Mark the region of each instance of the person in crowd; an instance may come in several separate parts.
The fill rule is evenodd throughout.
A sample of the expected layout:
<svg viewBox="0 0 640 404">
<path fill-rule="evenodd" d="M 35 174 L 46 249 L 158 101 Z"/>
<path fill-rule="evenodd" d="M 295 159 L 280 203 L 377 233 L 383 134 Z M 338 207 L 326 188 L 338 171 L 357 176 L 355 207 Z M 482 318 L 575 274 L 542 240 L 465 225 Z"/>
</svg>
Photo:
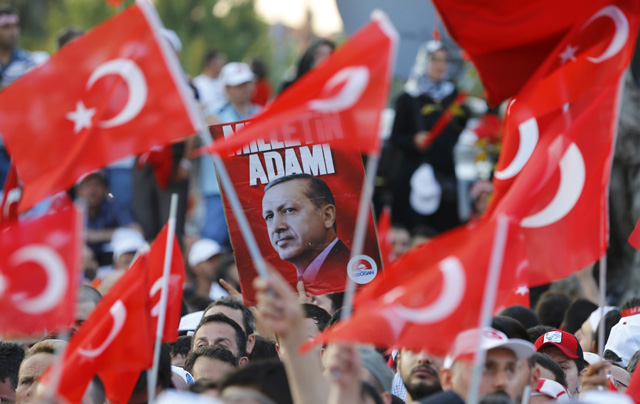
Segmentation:
<svg viewBox="0 0 640 404">
<path fill-rule="evenodd" d="M 121 209 L 118 204 L 112 198 L 108 196 L 108 188 L 104 171 L 94 171 L 80 178 L 77 184 L 76 191 L 76 199 L 81 199 L 86 202 L 88 216 L 86 224 L 87 232 L 86 236 L 88 245 L 92 250 L 101 265 L 107 265 L 112 263 L 112 253 L 107 248 L 116 229 L 120 227 L 127 227 L 131 229 L 141 231 L 140 227 L 126 209 Z"/>
<path fill-rule="evenodd" d="M 245 334 L 241 327 L 233 320 L 223 314 L 219 313 L 203 318 L 194 333 L 192 350 L 208 346 L 220 346 L 229 350 L 237 360 L 239 366 L 245 366 L 248 362 L 246 347 L 247 340 Z"/>
<path fill-rule="evenodd" d="M 578 341 L 574 335 L 560 330 L 552 330 L 539 337 L 535 343 L 536 351 L 546 354 L 559 364 L 565 374 L 569 394 L 573 396 L 579 394 L 580 378 L 580 374 L 585 368 L 585 364 L 583 352 Z"/>
<path fill-rule="evenodd" d="M 16 402 L 16 389 L 18 385 L 18 376 L 20 365 L 25 355 L 25 351 L 23 346 L 14 342 L 10 342 L 0 341 L 0 402 Z"/>
<path fill-rule="evenodd" d="M 442 388 L 439 376 L 443 363 L 443 359 L 430 354 L 424 350 L 417 352 L 403 347 L 398 353 L 396 358 L 397 362 L 397 371 L 406 390 L 406 403 L 412 403 L 435 394 L 442 391 Z"/>
<path fill-rule="evenodd" d="M 581 325 L 579 329 L 574 332 L 574 334 L 579 341 L 583 352 L 598 352 L 594 348 L 596 335 L 596 331 L 601 322 L 602 314 L 601 309 L 597 307 Z M 617 311 L 619 308 L 612 306 L 605 306 L 604 311 L 605 315 L 612 311 Z M 608 338 L 608 332 L 605 339 Z"/>
<path fill-rule="evenodd" d="M 223 297 L 213 302 L 206 308 L 205 308 L 203 317 L 211 316 L 217 314 L 223 314 L 240 326 L 246 337 L 246 353 L 247 355 L 251 354 L 255 341 L 255 329 L 256 325 L 254 316 L 251 310 L 246 307 L 243 303 L 231 297 Z"/>
<path fill-rule="evenodd" d="M 482 180 L 477 180 L 472 186 L 469 192 L 469 194 L 471 201 L 471 206 L 470 221 L 474 221 L 479 219 L 483 215 L 487 208 L 493 192 L 493 185 L 490 181 Z"/>
<path fill-rule="evenodd" d="M 332 41 L 326 39 L 320 38 L 314 40 L 300 58 L 293 78 L 285 80 L 282 84 L 280 92 L 281 93 L 315 67 L 329 57 L 336 47 Z"/>
<path fill-rule="evenodd" d="M 224 86 L 220 78 L 220 74 L 223 67 L 226 63 L 227 58 L 225 54 L 217 50 L 210 50 L 205 54 L 203 62 L 203 68 L 201 73 L 193 79 L 193 84 L 196 88 L 198 92 L 200 104 L 205 108 L 214 108 L 223 104 L 227 98 L 224 90 Z"/>
<path fill-rule="evenodd" d="M 267 361 L 261 361 L 242 367 L 231 373 L 220 383 L 220 396 L 223 402 L 240 403 L 267 403 L 290 404 L 294 403 L 289 387 L 288 376 L 282 363 L 276 360 L 269 360 Z"/>
<path fill-rule="evenodd" d="M 460 134 L 465 127 L 469 113 L 466 107 L 458 104 L 453 105 L 458 93 L 454 84 L 446 79 L 449 53 L 440 41 L 430 41 L 421 47 L 416 58 L 416 62 L 403 92 L 396 101 L 396 112 L 390 139 L 392 145 L 401 150 L 403 163 L 395 178 L 391 179 L 393 195 L 392 214 L 394 221 L 402 224 L 409 229 L 419 224 L 430 226 L 438 232 L 446 231 L 460 224 L 458 209 L 457 184 L 453 156 L 453 150 Z M 431 138 L 431 131 L 440 118 L 449 108 L 453 113 L 453 117 L 438 136 Z"/>
<path fill-rule="evenodd" d="M 479 398 L 491 393 L 504 392 L 513 402 L 520 402 L 526 386 L 539 381 L 517 378 L 517 368 L 521 360 L 526 360 L 532 357 L 535 352 L 534 346 L 530 342 L 520 339 L 510 339 L 503 333 L 491 328 L 486 328 L 482 330 L 474 329 L 465 331 L 458 335 L 445 359 L 440 376 L 441 385 L 444 391 L 422 401 L 427 404 L 444 402 L 457 403 L 462 403 L 466 401 L 472 376 L 473 362 L 473 357 L 478 345 L 478 339 L 483 335 L 479 348 L 487 352 L 479 392 Z M 446 398 L 451 401 L 442 401 Z"/>
<path fill-rule="evenodd" d="M 403 225 L 393 224 L 391 230 L 391 244 L 393 252 L 394 257 L 397 258 L 409 250 L 412 246 L 412 242 L 411 235 L 407 229 Z"/>
<path fill-rule="evenodd" d="M 27 351 L 20 365 L 18 375 L 18 384 L 15 391 L 16 397 L 16 404 L 24 404 L 36 402 L 38 382 L 40 378 L 54 361 L 56 352 L 64 346 L 66 342 L 60 340 L 46 339 L 35 344 Z"/>
<path fill-rule="evenodd" d="M 220 245 L 216 241 L 209 239 L 203 238 L 196 241 L 191 247 L 188 258 L 189 265 L 195 277 L 195 293 L 201 296 L 206 296 L 212 299 L 217 299 L 228 294 L 215 279 L 217 268 L 223 256 L 223 251 Z"/>
<path fill-rule="evenodd" d="M 588 319 L 592 312 L 598 308 L 598 306 L 589 300 L 583 298 L 579 298 L 572 301 L 566 311 L 560 329 L 568 332 L 574 334 L 578 331 L 584 322 Z"/>
<path fill-rule="evenodd" d="M 267 105 L 272 93 L 272 89 L 268 81 L 266 67 L 263 61 L 258 58 L 253 58 L 250 65 L 256 78 L 254 94 L 252 98 L 252 103 L 263 107 Z"/>
<path fill-rule="evenodd" d="M 535 309 L 536 314 L 539 320 L 541 325 L 549 326 L 559 330 L 563 321 L 565 312 L 571 303 L 571 299 L 566 294 L 558 292 L 552 292 L 548 291 L 541 295 Z"/>
<path fill-rule="evenodd" d="M 563 370 L 557 362 L 547 355 L 537 351 L 534 357 L 536 362 L 535 366 L 539 369 L 540 373 L 540 378 L 548 380 L 552 380 L 562 385 L 565 389 L 568 387 L 565 374 Z"/>
<path fill-rule="evenodd" d="M 192 336 L 183 335 L 185 336 L 179 336 L 176 342 L 170 343 L 169 345 L 171 360 L 171 365 L 177 367 L 184 368 L 184 364 L 187 356 L 191 349 L 192 343 Z"/>
<path fill-rule="evenodd" d="M 78 290 L 75 313 L 75 320 L 74 331 L 81 326 L 90 315 L 98 304 L 102 297 L 102 296 L 97 290 L 90 286 L 86 285 L 81 285 Z"/>
<path fill-rule="evenodd" d="M 513 305 L 515 306 L 510 306 L 504 309 L 499 315 L 513 318 L 521 323 L 527 330 L 532 327 L 539 325 L 539 321 L 536 314 L 530 309 L 523 306 L 517 305 Z"/>
<path fill-rule="evenodd" d="M 238 361 L 232 352 L 222 346 L 214 345 L 212 346 L 206 346 L 198 348 L 189 352 L 186 359 L 184 369 L 192 375 L 194 380 L 207 379 L 218 383 L 227 375 L 238 367 Z"/>
<path fill-rule="evenodd" d="M 260 107 L 250 102 L 253 94 L 255 77 L 248 64 L 236 62 L 229 62 L 222 68 L 219 79 L 223 86 L 228 100 L 221 105 L 207 107 L 205 111 L 209 125 L 248 120 L 260 111 Z M 231 247 L 226 219 L 224 213 L 221 196 L 212 157 L 206 154 L 199 158 L 199 188 L 203 201 L 205 212 L 204 224 L 201 233 L 201 237 L 214 240 L 224 247 Z M 211 138 L 200 139 L 205 144 L 211 143 Z"/>
<path fill-rule="evenodd" d="M 625 368 L 628 366 L 630 358 L 636 351 L 640 350 L 640 314 L 635 314 L 627 315 L 628 311 L 623 310 L 621 320 L 612 328 L 604 349 L 604 358 L 613 362 L 613 363 Z"/>
</svg>

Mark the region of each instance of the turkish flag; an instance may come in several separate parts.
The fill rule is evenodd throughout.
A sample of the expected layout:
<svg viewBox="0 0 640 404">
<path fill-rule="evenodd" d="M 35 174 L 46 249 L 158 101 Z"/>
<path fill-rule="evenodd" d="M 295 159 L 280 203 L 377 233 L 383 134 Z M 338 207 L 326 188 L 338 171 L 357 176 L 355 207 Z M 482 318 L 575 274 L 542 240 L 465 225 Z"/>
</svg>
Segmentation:
<svg viewBox="0 0 640 404">
<path fill-rule="evenodd" d="M 496 221 L 482 221 L 474 228 L 474 232 L 456 232 L 456 237 L 449 238 L 450 249 L 442 258 L 434 259 L 424 253 L 426 249 L 414 250 L 403 255 L 422 259 L 423 265 L 405 282 L 396 282 L 383 293 L 371 300 L 356 305 L 353 315 L 348 319 L 330 328 L 314 340 L 311 344 L 334 342 L 358 342 L 369 343 L 382 347 L 405 347 L 417 350 L 427 349 L 432 354 L 444 356 L 458 333 L 466 329 L 478 326 L 496 228 Z M 517 239 L 517 234 L 509 234 L 517 230 L 517 224 L 506 220 L 507 240 L 502 268 L 508 268 L 521 258 L 521 252 L 517 244 L 512 248 L 511 241 Z M 513 277 L 511 273 L 503 271 L 498 287 L 499 291 L 510 291 L 513 286 Z M 499 292 L 496 301 L 502 301 L 503 292 Z"/>
<path fill-rule="evenodd" d="M 148 276 L 146 272 L 146 266 L 134 264 L 102 299 L 91 314 L 69 341 L 64 354 L 58 394 L 71 403 L 79 403 L 89 383 L 94 376 L 103 372 L 121 372 L 133 371 L 138 372 L 142 369 L 150 368 L 152 364 L 153 337 L 150 333 L 149 314 L 149 299 Z M 51 375 L 48 371 L 43 377 L 43 383 L 49 383 Z M 108 394 L 113 388 L 105 384 Z M 130 387 L 129 396 L 136 381 Z M 118 388 L 130 383 L 124 382 Z"/>
<path fill-rule="evenodd" d="M 25 188 L 19 211 L 26 210 L 45 197 L 73 186 L 81 175 L 104 166 L 120 158 L 149 151 L 152 147 L 171 143 L 196 132 L 199 128 L 197 108 L 175 54 L 161 36 L 159 19 L 149 2 L 138 2 L 133 6 L 113 17 L 59 51 L 46 63 L 25 75 L 0 94 L 0 128 L 7 148 L 15 164 Z"/>
<path fill-rule="evenodd" d="M 327 59 L 291 86 L 253 119 L 252 123 L 233 136 L 217 142 L 208 147 L 208 151 L 226 157 L 244 146 L 249 145 L 247 152 L 254 152 L 314 143 L 327 143 L 332 147 L 365 152 L 377 152 L 380 148 L 380 116 L 387 103 L 398 34 L 385 16 L 373 21 L 356 33 Z"/>
<path fill-rule="evenodd" d="M 105 0 L 107 3 L 114 7 L 118 7 L 122 5 L 124 1 L 125 0 Z"/>
<path fill-rule="evenodd" d="M 152 339 L 151 344 L 139 347 L 139 349 L 147 349 L 153 354 L 153 342 L 155 337 L 159 312 L 159 306 L 168 229 L 166 224 L 149 248 L 147 253 L 137 258 L 132 267 L 143 268 L 148 277 L 147 289 L 149 317 L 148 324 L 149 328 L 148 333 Z M 162 342 L 172 342 L 177 340 L 178 327 L 181 314 L 183 285 L 185 277 L 184 262 L 178 242 L 174 235 L 172 258 L 169 279 L 169 285 L 165 324 L 163 332 Z M 124 370 L 111 368 L 102 370 L 99 374 L 105 386 L 107 397 L 112 404 L 127 404 L 140 373 L 150 366 Z"/>
<path fill-rule="evenodd" d="M 178 328 L 181 315 L 183 288 L 185 277 L 184 261 L 177 238 L 174 235 L 173 242 L 173 247 L 170 268 L 168 297 L 166 310 L 167 310 L 165 321 L 162 342 L 176 342 L 178 335 Z M 165 225 L 162 230 L 151 245 L 150 249 L 146 257 L 150 284 L 149 289 L 149 294 L 151 310 L 151 320 L 152 334 L 155 335 L 160 307 L 160 299 L 168 229 L 168 225 Z"/>
<path fill-rule="evenodd" d="M 385 206 L 378 220 L 377 227 L 377 234 L 380 251 L 384 268 L 386 268 L 395 258 L 391 237 L 392 226 L 391 223 L 391 214 L 389 206 Z"/>
<path fill-rule="evenodd" d="M 67 329 L 74 323 L 76 296 L 78 286 L 82 238 L 81 230 L 82 220 L 78 213 L 71 204 L 65 209 L 59 212 L 28 220 L 4 222 L 0 239 L 0 334 L 21 333 L 26 334 Z"/>
<path fill-rule="evenodd" d="M 638 27 L 639 6 L 637 2 L 622 0 L 598 9 L 583 19 L 559 44 L 543 65 L 508 107 L 503 148 L 494 178 L 494 198 L 487 214 L 501 212 L 519 218 L 528 253 L 530 286 L 542 284 L 567 276 L 579 269 L 591 264 L 605 253 L 608 238 L 607 193 L 617 112 L 620 80 L 630 60 Z"/>
<path fill-rule="evenodd" d="M 553 50 L 573 28 L 580 27 L 585 20 L 585 16 L 589 16 L 608 4 L 615 3 L 610 0 L 591 0 L 587 2 L 576 0 L 567 0 L 559 2 L 544 0 L 535 0 L 524 2 L 511 0 L 433 0 L 451 36 L 469 55 L 478 71 L 486 91 L 489 102 L 494 106 L 517 93 L 538 69 Z"/>
</svg>

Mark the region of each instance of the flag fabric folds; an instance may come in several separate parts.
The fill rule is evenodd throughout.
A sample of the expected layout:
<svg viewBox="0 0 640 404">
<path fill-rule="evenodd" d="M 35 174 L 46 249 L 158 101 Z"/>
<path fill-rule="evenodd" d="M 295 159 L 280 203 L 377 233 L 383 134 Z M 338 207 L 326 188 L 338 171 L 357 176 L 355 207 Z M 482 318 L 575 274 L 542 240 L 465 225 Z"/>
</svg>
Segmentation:
<svg viewBox="0 0 640 404">
<path fill-rule="evenodd" d="M 224 158 L 248 144 L 252 151 L 270 150 L 272 142 L 287 147 L 313 143 L 327 143 L 333 147 L 370 153 L 380 150 L 380 116 L 387 102 L 398 34 L 386 18 L 381 16 L 356 33 L 327 59 L 291 86 L 254 118 L 252 123 L 231 137 L 216 142 L 207 148 L 210 153 L 216 152 Z"/>
<path fill-rule="evenodd" d="M 145 152 L 153 147 L 171 143 L 194 133 L 199 129 L 199 118 L 196 106 L 176 57 L 160 34 L 161 23 L 149 2 L 139 2 L 105 22 L 59 51 L 46 63 L 22 77 L 0 94 L 0 129 L 7 149 L 15 164 L 25 190 L 19 211 L 25 211 L 43 198 L 70 187 L 84 174 L 107 165 L 120 158 Z"/>
</svg>

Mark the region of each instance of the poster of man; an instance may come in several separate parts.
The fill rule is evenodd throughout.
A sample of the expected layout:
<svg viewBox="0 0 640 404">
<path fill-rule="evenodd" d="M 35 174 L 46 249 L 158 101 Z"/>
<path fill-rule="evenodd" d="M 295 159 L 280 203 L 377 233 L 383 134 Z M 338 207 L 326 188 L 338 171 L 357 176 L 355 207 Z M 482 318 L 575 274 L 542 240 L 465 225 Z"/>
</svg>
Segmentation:
<svg viewBox="0 0 640 404">
<path fill-rule="evenodd" d="M 270 265 L 278 269 L 293 287 L 301 280 L 308 295 L 319 295 L 344 291 L 348 276 L 360 285 L 370 283 L 381 270 L 380 259 L 373 218 L 370 214 L 362 255 L 351 258 L 351 247 L 364 173 L 362 159 L 358 153 L 331 149 L 329 144 L 305 144 L 280 140 L 274 134 L 269 141 L 253 143 L 223 159 L 262 254 Z M 251 284 L 256 272 L 232 210 L 225 198 L 225 213 L 240 277 L 244 299 L 247 304 L 254 304 L 254 292 Z M 212 137 L 229 136 L 243 124 L 212 125 Z M 332 123 L 323 118 L 322 124 L 326 127 Z"/>
</svg>

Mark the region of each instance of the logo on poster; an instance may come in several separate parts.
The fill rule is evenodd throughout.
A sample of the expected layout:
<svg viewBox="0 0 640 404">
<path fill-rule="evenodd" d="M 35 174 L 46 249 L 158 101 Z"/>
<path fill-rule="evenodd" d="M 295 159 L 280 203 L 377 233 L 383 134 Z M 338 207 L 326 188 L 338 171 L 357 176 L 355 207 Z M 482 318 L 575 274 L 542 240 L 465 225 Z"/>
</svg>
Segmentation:
<svg viewBox="0 0 640 404">
<path fill-rule="evenodd" d="M 356 284 L 366 284 L 372 281 L 377 274 L 377 266 L 374 260 L 370 257 L 366 255 L 359 255 L 350 259 L 347 267 L 348 275 Z"/>
</svg>

